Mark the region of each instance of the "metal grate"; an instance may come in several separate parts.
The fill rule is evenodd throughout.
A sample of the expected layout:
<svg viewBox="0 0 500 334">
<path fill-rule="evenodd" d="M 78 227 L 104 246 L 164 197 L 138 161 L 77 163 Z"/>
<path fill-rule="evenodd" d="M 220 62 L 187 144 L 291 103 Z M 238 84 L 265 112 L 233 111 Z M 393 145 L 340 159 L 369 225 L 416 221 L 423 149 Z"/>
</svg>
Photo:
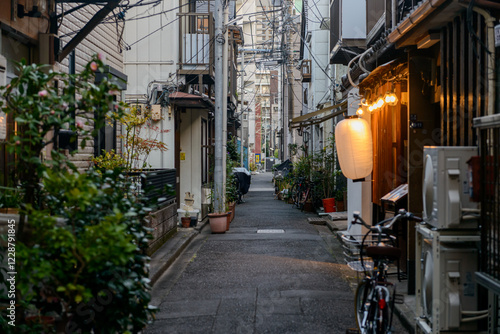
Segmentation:
<svg viewBox="0 0 500 334">
<path fill-rule="evenodd" d="M 497 125 L 489 128 L 482 128 L 480 131 L 481 149 L 481 187 L 482 219 L 481 240 L 482 255 L 481 271 L 490 275 L 495 279 L 500 280 L 500 170 L 499 166 L 500 156 L 500 126 Z"/>
</svg>

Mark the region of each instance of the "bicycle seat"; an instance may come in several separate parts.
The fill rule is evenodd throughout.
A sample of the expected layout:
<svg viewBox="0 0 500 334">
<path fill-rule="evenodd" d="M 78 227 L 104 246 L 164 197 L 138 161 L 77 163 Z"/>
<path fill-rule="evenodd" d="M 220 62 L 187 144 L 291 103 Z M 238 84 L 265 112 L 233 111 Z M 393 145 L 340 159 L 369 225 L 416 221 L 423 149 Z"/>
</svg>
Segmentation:
<svg viewBox="0 0 500 334">
<path fill-rule="evenodd" d="M 380 259 L 385 258 L 392 261 L 392 260 L 396 260 L 400 258 L 401 253 L 401 249 L 400 248 L 385 246 L 369 246 L 367 247 L 366 248 L 366 255 L 372 258 L 376 259 Z"/>
</svg>

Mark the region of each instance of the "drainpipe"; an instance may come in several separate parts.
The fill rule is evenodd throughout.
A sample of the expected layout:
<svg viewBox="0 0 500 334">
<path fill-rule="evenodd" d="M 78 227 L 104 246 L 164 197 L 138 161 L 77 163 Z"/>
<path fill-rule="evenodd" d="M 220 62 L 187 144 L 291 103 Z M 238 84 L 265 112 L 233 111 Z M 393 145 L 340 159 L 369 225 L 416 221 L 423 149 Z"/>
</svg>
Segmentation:
<svg viewBox="0 0 500 334">
<path fill-rule="evenodd" d="M 487 115 L 491 115 L 494 114 L 494 108 L 495 86 L 495 56 L 494 33 L 494 26 L 495 18 L 490 15 L 486 10 L 477 7 L 473 7 L 474 11 L 484 17 L 487 29 L 487 46 L 489 54 L 488 57 L 488 68 L 489 66 L 488 75 L 488 106 Z"/>
<path fill-rule="evenodd" d="M 397 0 L 392 0 L 392 19 L 392 30 L 394 30 L 396 26 L 397 14 Z"/>
</svg>

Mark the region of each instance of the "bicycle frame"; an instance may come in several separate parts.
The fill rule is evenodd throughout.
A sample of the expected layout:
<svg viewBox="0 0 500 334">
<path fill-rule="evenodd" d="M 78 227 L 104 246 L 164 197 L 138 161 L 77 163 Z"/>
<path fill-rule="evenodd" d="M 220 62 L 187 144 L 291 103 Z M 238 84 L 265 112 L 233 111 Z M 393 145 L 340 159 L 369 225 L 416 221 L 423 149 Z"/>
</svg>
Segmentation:
<svg viewBox="0 0 500 334">
<path fill-rule="evenodd" d="M 387 281 L 386 272 L 389 263 L 400 256 L 401 252 L 399 248 L 387 246 L 383 241 L 391 243 L 393 239 L 390 229 L 395 222 L 403 218 L 415 220 L 422 220 L 403 210 L 399 210 L 401 211 L 393 218 L 382 221 L 375 226 L 371 226 L 365 223 L 361 218 L 358 213 L 355 213 L 353 223 L 359 222 L 369 230 L 363 237 L 360 247 L 360 260 L 365 276 L 356 293 L 355 299 L 356 317 L 360 331 L 364 334 L 377 333 L 375 334 L 391 333 L 394 305 L 396 293 L 394 285 Z M 367 273 L 363 260 L 364 252 L 373 259 L 373 269 Z M 366 247 L 367 237 L 376 233 L 377 243 L 373 246 Z"/>
</svg>

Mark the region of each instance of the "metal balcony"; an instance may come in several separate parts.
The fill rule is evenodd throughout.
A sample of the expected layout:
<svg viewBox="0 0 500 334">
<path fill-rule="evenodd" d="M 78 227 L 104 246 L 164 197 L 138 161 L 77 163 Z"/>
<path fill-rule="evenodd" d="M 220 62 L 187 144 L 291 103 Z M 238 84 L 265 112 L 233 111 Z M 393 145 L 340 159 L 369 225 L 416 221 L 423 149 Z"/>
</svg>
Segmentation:
<svg viewBox="0 0 500 334">
<path fill-rule="evenodd" d="M 215 25 L 212 13 L 179 13 L 179 51 L 178 74 L 186 76 L 186 82 L 199 82 L 200 76 L 204 84 L 213 83 L 214 69 L 214 37 Z"/>
</svg>

